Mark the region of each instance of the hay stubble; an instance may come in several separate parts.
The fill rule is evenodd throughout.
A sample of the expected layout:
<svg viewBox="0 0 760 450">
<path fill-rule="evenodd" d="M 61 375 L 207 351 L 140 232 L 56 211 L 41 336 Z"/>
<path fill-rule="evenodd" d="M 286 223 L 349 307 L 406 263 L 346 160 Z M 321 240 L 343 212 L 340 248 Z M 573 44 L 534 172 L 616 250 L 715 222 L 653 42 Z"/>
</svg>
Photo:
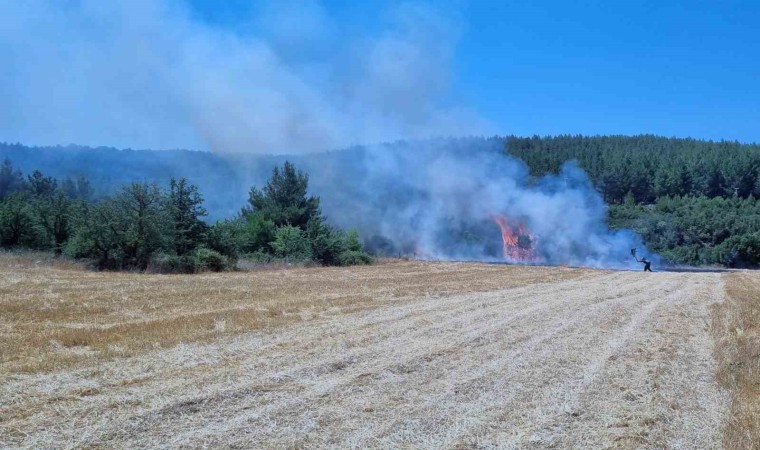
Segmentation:
<svg viewBox="0 0 760 450">
<path fill-rule="evenodd" d="M 723 298 L 723 274 L 628 273 L 555 268 L 407 262 L 345 269 L 302 269 L 183 277 L 130 274 L 102 274 L 45 268 L 4 267 L 7 276 L 0 285 L 3 341 L 11 346 L 2 355 L 3 398 L 0 407 L 0 444 L 25 447 L 87 446 L 109 448 L 156 447 L 415 447 L 419 448 L 506 447 L 716 448 L 729 412 L 729 394 L 715 382 L 716 366 L 707 323 L 710 305 Z"/>
</svg>

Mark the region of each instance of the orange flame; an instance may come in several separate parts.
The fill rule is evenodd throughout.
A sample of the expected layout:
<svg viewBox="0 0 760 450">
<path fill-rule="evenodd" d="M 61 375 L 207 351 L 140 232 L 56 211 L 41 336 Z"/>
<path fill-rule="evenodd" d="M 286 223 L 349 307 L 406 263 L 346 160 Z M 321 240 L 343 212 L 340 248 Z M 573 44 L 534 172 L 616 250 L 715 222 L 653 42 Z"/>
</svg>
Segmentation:
<svg viewBox="0 0 760 450">
<path fill-rule="evenodd" d="M 536 237 L 532 234 L 520 223 L 510 224 L 506 217 L 492 214 L 491 219 L 500 227 L 503 244 L 503 255 L 505 259 L 515 261 L 533 261 L 537 260 L 535 248 Z"/>
</svg>

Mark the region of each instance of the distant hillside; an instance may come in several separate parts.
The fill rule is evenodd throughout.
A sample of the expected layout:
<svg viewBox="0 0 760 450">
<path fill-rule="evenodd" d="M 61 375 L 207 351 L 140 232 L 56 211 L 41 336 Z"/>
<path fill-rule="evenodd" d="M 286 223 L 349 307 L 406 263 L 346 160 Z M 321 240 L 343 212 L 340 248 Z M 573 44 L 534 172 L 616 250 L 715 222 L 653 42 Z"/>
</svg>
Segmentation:
<svg viewBox="0 0 760 450">
<path fill-rule="evenodd" d="M 657 198 L 672 195 L 699 195 L 728 198 L 736 196 L 744 199 L 751 195 L 760 196 L 760 145 L 723 141 L 719 142 L 659 137 L 650 135 L 635 136 L 597 136 L 593 137 L 575 136 L 538 137 L 525 138 L 512 136 L 506 138 L 507 152 L 524 161 L 534 175 L 558 172 L 564 161 L 575 160 L 584 169 L 608 203 L 622 203 L 629 192 L 636 203 L 653 203 Z"/>
<path fill-rule="evenodd" d="M 148 150 L 117 149 L 110 147 L 90 147 L 73 145 L 45 147 L 31 147 L 18 144 L 0 143 L 0 161 L 7 158 L 25 174 L 39 169 L 45 175 L 60 179 L 73 178 L 83 175 L 89 179 L 96 195 L 109 195 L 130 182 L 156 182 L 165 186 L 171 177 L 185 177 L 192 183 L 198 185 L 205 198 L 210 220 L 227 218 L 237 214 L 246 201 L 251 185 L 261 186 L 269 176 L 273 167 L 289 159 L 311 176 L 310 190 L 322 196 L 324 209 L 329 213 L 332 204 L 340 204 L 342 196 L 349 195 L 356 179 L 361 179 L 365 166 L 356 162 L 363 160 L 365 148 L 357 147 L 330 152 L 294 155 L 252 155 L 240 154 L 224 155 L 201 151 L 175 150 L 158 151 Z M 463 138 L 425 141 L 424 147 L 456 148 L 458 152 L 498 151 L 502 139 Z M 418 143 L 398 142 L 385 145 L 388 152 L 417 152 Z"/>
<path fill-rule="evenodd" d="M 46 175 L 61 179 L 72 178 L 83 175 L 89 179 L 97 195 L 109 195 L 124 185 L 134 181 L 154 181 L 165 185 L 171 177 L 185 177 L 200 187 L 206 198 L 208 208 L 214 217 L 224 217 L 237 211 L 243 203 L 248 187 L 242 184 L 241 177 L 246 175 L 240 164 L 235 164 L 231 159 L 207 152 L 180 150 L 162 151 L 119 149 L 107 147 L 94 148 L 82 146 L 29 147 L 19 144 L 0 144 L 0 159 L 8 159 L 25 174 L 37 169 Z M 258 167 L 254 166 L 251 175 L 252 180 L 259 174 Z"/>
<path fill-rule="evenodd" d="M 760 196 L 760 145 L 643 136 L 584 136 L 526 137 L 509 136 L 504 138 L 506 152 L 525 162 L 532 174 L 557 173 L 564 162 L 574 159 L 584 169 L 606 201 L 613 204 L 622 203 L 629 192 L 636 203 L 653 203 L 657 198 L 669 195 L 703 195 L 709 197 Z M 237 211 L 245 197 L 250 185 L 263 182 L 273 166 L 290 159 L 311 173 L 314 188 L 341 181 L 336 175 L 349 168 L 363 148 L 359 147 L 324 153 L 285 156 L 259 155 L 221 155 L 208 152 L 183 150 L 154 151 L 77 146 L 30 147 L 19 144 L 0 143 L 0 159 L 8 158 L 25 173 L 38 170 L 57 179 L 85 175 L 98 193 L 105 195 L 132 181 L 155 181 L 163 184 L 171 177 L 186 177 L 206 194 L 209 208 L 214 216 L 223 216 Z M 453 145 L 465 152 L 492 147 L 500 138 L 484 139 L 469 138 L 431 141 L 435 145 L 448 148 Z M 415 143 L 400 142 L 387 145 L 389 151 L 415 151 Z"/>
<path fill-rule="evenodd" d="M 184 150 L 160 151 L 84 147 L 80 146 L 30 147 L 18 144 L 0 144 L 0 159 L 7 158 L 26 174 L 39 169 L 43 174 L 61 179 L 84 175 L 89 179 L 96 195 L 106 196 L 131 181 L 149 181 L 166 185 L 170 177 L 185 177 L 198 186 L 205 199 L 210 221 L 235 216 L 245 203 L 251 185 L 262 186 L 273 168 L 288 159 L 310 175 L 310 191 L 322 197 L 322 208 L 330 220 L 338 225 L 377 233 L 384 209 L 401 209 L 411 197 L 405 189 L 415 184 L 415 170 L 398 170 L 406 179 L 392 177 L 380 184 L 366 183 L 380 165 L 388 173 L 392 166 L 418 153 L 454 152 L 465 158 L 477 158 L 481 152 L 506 152 L 524 161 L 530 174 L 536 177 L 548 173 L 557 173 L 564 162 L 574 160 L 587 172 L 595 188 L 609 205 L 608 222 L 614 228 L 631 228 L 641 235 L 650 248 L 674 262 L 695 264 L 760 265 L 760 146 L 730 142 L 716 142 L 643 136 L 580 136 L 444 139 L 419 142 L 398 142 L 373 151 L 360 147 L 325 153 L 282 156 L 226 155 Z M 453 170 L 453 176 L 467 176 Z M 566 220 L 575 220 L 571 212 Z"/>
</svg>

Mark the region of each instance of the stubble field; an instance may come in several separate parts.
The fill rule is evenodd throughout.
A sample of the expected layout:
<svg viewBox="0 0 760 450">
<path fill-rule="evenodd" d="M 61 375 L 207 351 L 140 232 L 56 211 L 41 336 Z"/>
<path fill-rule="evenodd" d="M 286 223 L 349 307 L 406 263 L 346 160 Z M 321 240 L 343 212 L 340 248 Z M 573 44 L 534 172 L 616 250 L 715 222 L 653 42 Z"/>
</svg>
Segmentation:
<svg viewBox="0 0 760 450">
<path fill-rule="evenodd" d="M 391 262 L 367 267 L 290 269 L 181 276 L 89 272 L 77 266 L 37 260 L 28 256 L 3 255 L 0 259 L 0 448 L 366 448 L 752 448 L 759 443 L 760 274 L 749 272 L 713 273 L 652 273 L 454 263 Z"/>
</svg>

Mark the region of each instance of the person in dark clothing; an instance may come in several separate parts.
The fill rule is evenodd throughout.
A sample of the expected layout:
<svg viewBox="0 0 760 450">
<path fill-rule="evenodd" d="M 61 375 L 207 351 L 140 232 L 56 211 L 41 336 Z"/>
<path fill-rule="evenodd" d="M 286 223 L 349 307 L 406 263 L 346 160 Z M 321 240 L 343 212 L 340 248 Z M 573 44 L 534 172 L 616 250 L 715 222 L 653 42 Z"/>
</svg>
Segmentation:
<svg viewBox="0 0 760 450">
<path fill-rule="evenodd" d="M 647 258 L 645 257 L 641 259 L 642 260 L 636 259 L 636 260 L 641 263 L 644 264 L 644 269 L 642 269 L 646 272 L 647 271 L 652 272 L 651 267 L 651 261 L 647 260 Z"/>
</svg>

